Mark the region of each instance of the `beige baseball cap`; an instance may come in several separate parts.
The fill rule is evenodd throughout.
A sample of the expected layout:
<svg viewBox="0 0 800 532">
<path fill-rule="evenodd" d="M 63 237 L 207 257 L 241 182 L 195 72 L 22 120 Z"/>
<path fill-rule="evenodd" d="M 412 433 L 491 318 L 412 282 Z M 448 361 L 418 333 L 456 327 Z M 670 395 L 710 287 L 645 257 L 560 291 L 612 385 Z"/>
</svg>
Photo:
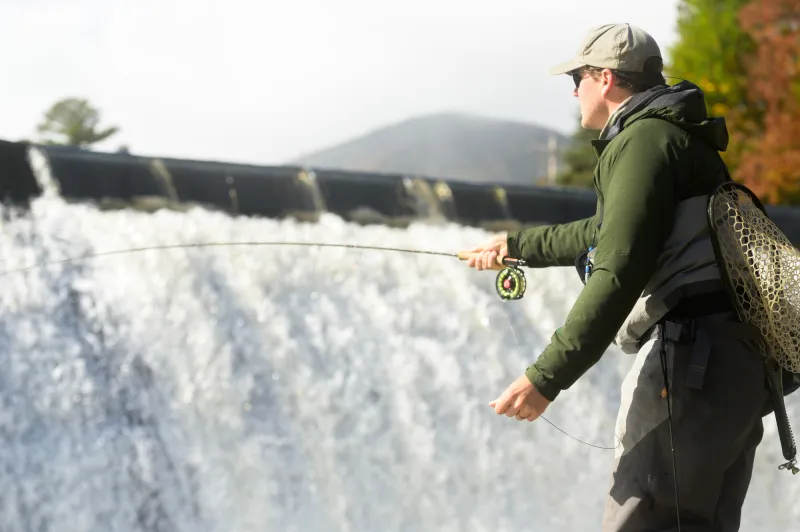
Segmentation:
<svg viewBox="0 0 800 532">
<path fill-rule="evenodd" d="M 653 37 L 643 30 L 629 24 L 608 24 L 592 28 L 582 42 L 575 57 L 550 69 L 550 75 L 556 75 L 565 74 L 583 66 L 590 66 L 632 72 L 642 72 L 647 59 L 654 56 L 662 58 L 660 49 Z"/>
</svg>

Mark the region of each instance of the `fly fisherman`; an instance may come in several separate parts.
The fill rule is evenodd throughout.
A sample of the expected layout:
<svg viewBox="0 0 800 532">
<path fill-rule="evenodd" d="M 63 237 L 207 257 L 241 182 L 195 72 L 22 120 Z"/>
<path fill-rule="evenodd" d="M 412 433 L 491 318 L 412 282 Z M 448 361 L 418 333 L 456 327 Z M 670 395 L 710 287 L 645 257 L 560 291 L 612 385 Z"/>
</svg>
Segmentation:
<svg viewBox="0 0 800 532">
<path fill-rule="evenodd" d="M 551 70 L 551 75 L 569 74 L 574 81 L 584 128 L 600 130 L 599 139 L 592 142 L 598 161 L 593 175 L 598 204 L 593 218 L 501 234 L 473 250 L 467 265 L 480 270 L 502 268 L 497 261 L 505 256 L 522 259 L 531 267 L 576 266 L 585 284 L 567 318 L 535 362 L 490 405 L 501 415 L 531 422 L 599 360 L 612 342 L 636 358 L 624 382 L 616 429 L 619 444 L 602 524 L 602 531 L 678 530 L 678 519 L 683 530 L 738 531 L 743 503 L 749 485 L 756 449 L 763 435 L 762 420 L 769 398 L 762 359 L 732 310 L 721 280 L 707 228 L 706 209 L 708 197 L 728 172 L 718 152 L 727 148 L 728 135 L 724 119 L 707 117 L 703 92 L 686 80 L 670 88 L 665 82 L 660 48 L 649 33 L 624 23 L 592 28 L 574 58 Z"/>
</svg>

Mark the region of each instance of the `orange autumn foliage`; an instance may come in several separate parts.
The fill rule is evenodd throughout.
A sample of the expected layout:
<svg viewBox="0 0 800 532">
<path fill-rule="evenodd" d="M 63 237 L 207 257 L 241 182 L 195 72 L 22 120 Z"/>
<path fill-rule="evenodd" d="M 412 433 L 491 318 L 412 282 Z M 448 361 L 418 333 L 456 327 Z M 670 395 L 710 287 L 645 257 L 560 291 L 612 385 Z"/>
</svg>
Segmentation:
<svg viewBox="0 0 800 532">
<path fill-rule="evenodd" d="M 754 0 L 742 8 L 739 14 L 740 26 L 756 42 L 756 51 L 747 61 L 746 74 L 749 80 L 751 104 L 763 111 L 763 121 L 758 132 L 744 124 L 732 124 L 731 142 L 740 142 L 745 147 L 740 164 L 736 169 L 734 178 L 748 186 L 767 203 L 800 204 L 800 0 Z"/>
</svg>

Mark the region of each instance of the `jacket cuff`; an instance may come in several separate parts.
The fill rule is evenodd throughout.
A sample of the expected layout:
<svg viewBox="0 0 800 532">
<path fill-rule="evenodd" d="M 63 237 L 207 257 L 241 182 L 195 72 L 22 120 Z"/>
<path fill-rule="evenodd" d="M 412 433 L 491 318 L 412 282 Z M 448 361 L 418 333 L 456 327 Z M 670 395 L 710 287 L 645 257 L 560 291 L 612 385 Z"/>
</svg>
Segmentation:
<svg viewBox="0 0 800 532">
<path fill-rule="evenodd" d="M 512 258 L 518 259 L 522 259 L 521 252 L 519 248 L 519 241 L 521 232 L 517 231 L 515 232 L 508 232 L 507 237 L 508 256 Z"/>
<path fill-rule="evenodd" d="M 554 401 L 560 393 L 561 389 L 555 385 L 547 381 L 539 371 L 532 365 L 526 370 L 525 375 L 541 395 L 550 401 Z"/>
</svg>

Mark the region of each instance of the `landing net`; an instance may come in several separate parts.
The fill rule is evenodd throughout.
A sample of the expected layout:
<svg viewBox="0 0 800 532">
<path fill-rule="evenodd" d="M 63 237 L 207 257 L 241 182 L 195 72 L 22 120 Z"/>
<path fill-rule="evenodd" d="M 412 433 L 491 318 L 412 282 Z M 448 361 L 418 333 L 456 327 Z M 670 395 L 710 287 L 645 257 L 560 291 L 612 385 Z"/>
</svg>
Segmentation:
<svg viewBox="0 0 800 532">
<path fill-rule="evenodd" d="M 800 253 L 777 226 L 770 220 L 757 197 L 745 187 L 733 182 L 728 182 L 720 186 L 709 202 L 708 217 L 722 274 L 741 320 L 758 328 L 766 341 L 763 354 L 774 359 L 779 366 L 792 373 L 800 373 Z"/>
</svg>

